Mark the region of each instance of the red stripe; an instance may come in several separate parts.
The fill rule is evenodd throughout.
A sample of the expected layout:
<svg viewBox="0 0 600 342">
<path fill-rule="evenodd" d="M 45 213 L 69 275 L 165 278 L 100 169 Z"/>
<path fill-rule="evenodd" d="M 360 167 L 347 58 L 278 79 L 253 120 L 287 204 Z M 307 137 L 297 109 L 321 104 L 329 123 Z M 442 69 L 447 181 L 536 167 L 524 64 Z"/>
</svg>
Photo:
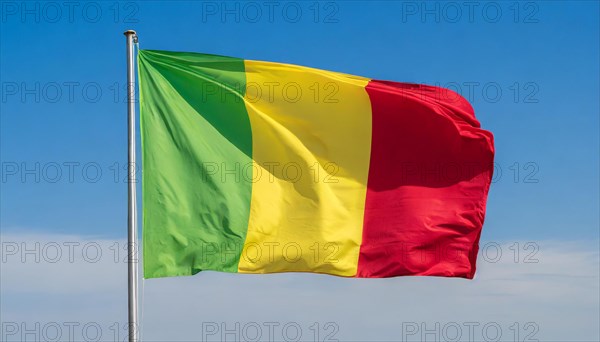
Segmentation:
<svg viewBox="0 0 600 342">
<path fill-rule="evenodd" d="M 373 120 L 372 145 L 362 242 L 357 277 L 386 277 L 402 275 L 428 275 L 473 278 L 479 239 L 484 219 L 487 194 L 492 177 L 494 148 L 492 134 L 481 129 L 469 103 L 454 92 L 438 87 L 380 81 L 371 81 L 366 88 L 371 100 Z"/>
</svg>

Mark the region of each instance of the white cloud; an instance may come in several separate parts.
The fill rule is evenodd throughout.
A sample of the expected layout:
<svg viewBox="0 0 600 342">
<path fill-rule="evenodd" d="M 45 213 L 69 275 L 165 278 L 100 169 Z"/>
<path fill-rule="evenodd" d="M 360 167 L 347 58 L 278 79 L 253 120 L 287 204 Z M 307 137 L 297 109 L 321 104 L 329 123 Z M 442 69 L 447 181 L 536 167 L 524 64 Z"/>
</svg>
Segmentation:
<svg viewBox="0 0 600 342">
<path fill-rule="evenodd" d="M 192 277 L 153 279 L 144 281 L 143 336 L 145 341 L 210 340 L 253 338 L 259 331 L 262 340 L 294 338 L 299 328 L 305 341 L 323 340 L 328 336 L 340 340 L 451 340 L 459 333 L 459 341 L 494 340 L 499 331 L 502 341 L 526 340 L 555 341 L 568 340 L 599 341 L 599 253 L 595 242 L 536 242 L 533 246 L 521 241 L 516 246 L 514 242 L 481 244 L 488 247 L 485 257 L 480 254 L 476 279 L 472 280 L 425 277 L 403 277 L 387 279 L 347 279 L 315 274 L 243 275 L 204 272 Z M 124 340 L 126 313 L 126 271 L 124 242 L 75 236 L 12 233 L 2 236 L 1 292 L 2 340 L 34 340 L 36 336 L 51 341 L 59 331 L 62 340 L 95 340 L 99 330 L 103 341 Z M 220 335 L 226 329 L 234 329 L 225 336 Z M 36 331 L 23 336 L 25 329 Z M 503 254 L 496 256 L 497 246 Z"/>
</svg>

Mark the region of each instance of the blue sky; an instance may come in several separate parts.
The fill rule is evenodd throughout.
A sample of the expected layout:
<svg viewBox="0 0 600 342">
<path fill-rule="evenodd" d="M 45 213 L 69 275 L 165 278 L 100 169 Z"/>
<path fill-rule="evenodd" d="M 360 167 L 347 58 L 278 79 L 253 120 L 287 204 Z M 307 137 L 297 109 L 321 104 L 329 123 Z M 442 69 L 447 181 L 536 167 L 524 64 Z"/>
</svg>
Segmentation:
<svg viewBox="0 0 600 342">
<path fill-rule="evenodd" d="M 412 1 L 368 2 L 364 1 L 267 3 L 219 2 L 75 2 L 72 9 L 59 2 L 2 2 L 0 72 L 2 84 L 0 146 L 2 169 L 0 216 L 3 238 L 20 234 L 102 239 L 119 241 L 126 235 L 126 166 L 125 46 L 124 29 L 137 30 L 141 48 L 212 53 L 251 59 L 293 63 L 380 79 L 441 85 L 457 90 L 470 100 L 484 128 L 494 133 L 496 150 L 496 173 L 489 197 L 482 240 L 511 244 L 518 241 L 578 243 L 597 253 L 599 234 L 599 7 L 597 2 L 474 2 L 473 8 L 463 2 L 440 3 Z M 290 276 L 295 281 L 322 288 L 343 284 L 339 281 L 310 276 Z M 591 292 L 598 289 L 598 274 L 582 271 Z M 18 312 L 14 300 L 3 306 L 5 312 Z M 497 313 L 504 318 L 512 309 L 502 307 Z M 231 279 L 226 276 L 209 276 L 211 281 Z M 276 278 L 279 286 L 286 288 L 286 278 Z M 351 295 L 361 294 L 362 289 L 344 290 Z M 597 327 L 585 332 L 598 337 Z M 597 266 L 597 254 L 588 261 Z M 598 305 L 598 297 L 592 297 L 590 303 Z M 560 272 L 560 268 L 538 272 Z M 593 307 L 580 311 L 593 313 Z M 502 274 L 510 279 L 510 270 Z M 269 6 L 275 6 L 270 17 Z"/>
</svg>

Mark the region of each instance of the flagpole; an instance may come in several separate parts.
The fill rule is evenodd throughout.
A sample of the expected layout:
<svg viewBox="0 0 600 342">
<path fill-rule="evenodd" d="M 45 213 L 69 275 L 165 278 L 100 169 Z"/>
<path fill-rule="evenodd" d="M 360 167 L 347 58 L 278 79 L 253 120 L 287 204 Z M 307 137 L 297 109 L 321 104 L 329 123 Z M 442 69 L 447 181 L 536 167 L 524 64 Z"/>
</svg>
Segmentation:
<svg viewBox="0 0 600 342">
<path fill-rule="evenodd" d="M 135 168 L 136 156 L 135 123 L 136 118 L 135 109 L 135 85 L 134 62 L 134 44 L 137 40 L 136 32 L 132 30 L 128 30 L 123 33 L 126 37 L 127 61 L 128 131 L 128 246 L 128 334 L 129 342 L 138 342 L 138 324 L 137 320 L 138 316 L 138 307 L 137 303 L 138 295 L 138 291 L 137 226 L 136 185 L 136 166 Z"/>
</svg>

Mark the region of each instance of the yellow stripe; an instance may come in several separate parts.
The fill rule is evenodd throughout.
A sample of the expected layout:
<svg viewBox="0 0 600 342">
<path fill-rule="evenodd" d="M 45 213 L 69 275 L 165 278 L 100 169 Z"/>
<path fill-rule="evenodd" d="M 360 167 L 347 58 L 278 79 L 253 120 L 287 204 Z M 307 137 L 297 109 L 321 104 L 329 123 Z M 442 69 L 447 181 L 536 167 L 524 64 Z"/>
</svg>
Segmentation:
<svg viewBox="0 0 600 342">
<path fill-rule="evenodd" d="M 354 76 L 291 65 L 245 60 L 246 78 L 245 104 L 251 121 L 253 152 L 253 184 L 248 232 L 238 267 L 240 273 L 264 273 L 294 271 L 326 273 L 343 276 L 352 276 L 356 274 L 362 231 L 371 142 L 371 106 L 365 87 L 370 80 Z"/>
</svg>

